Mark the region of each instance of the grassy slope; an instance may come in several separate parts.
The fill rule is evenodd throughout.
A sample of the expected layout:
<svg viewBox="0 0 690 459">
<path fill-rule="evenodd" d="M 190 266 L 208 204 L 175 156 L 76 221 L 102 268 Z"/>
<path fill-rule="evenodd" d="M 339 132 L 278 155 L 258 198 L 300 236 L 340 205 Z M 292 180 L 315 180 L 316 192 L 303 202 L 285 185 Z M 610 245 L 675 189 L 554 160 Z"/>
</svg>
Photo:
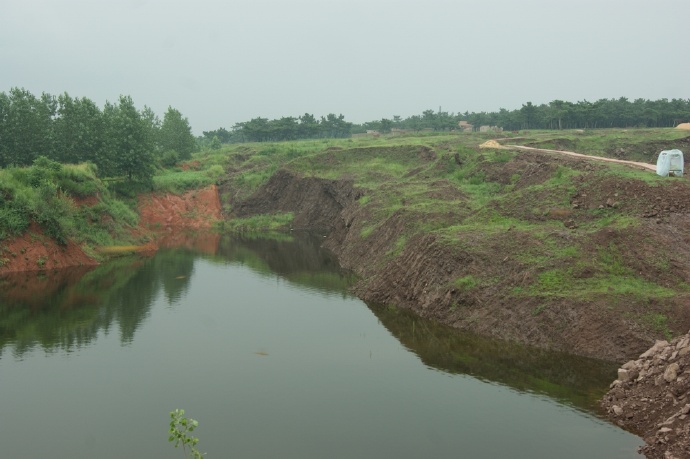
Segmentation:
<svg viewBox="0 0 690 459">
<path fill-rule="evenodd" d="M 25 168 L 11 168 L 0 170 L 0 241 L 23 234 L 29 227 L 32 221 L 37 223 L 44 233 L 60 244 L 64 244 L 69 240 L 74 240 L 88 248 L 103 245 L 111 245 L 118 241 L 128 240 L 130 236 L 128 229 L 137 224 L 138 218 L 135 211 L 111 193 L 103 182 L 96 178 L 94 169 L 87 164 L 77 165 L 62 165 L 45 159 L 37 161 L 34 166 Z"/>
<path fill-rule="evenodd" d="M 476 261 L 451 284 L 466 297 L 481 298 L 486 292 L 499 290 L 506 302 L 530 300 L 532 315 L 539 316 L 553 304 L 564 300 L 582 303 L 602 300 L 612 304 L 665 305 L 675 296 L 688 294 L 690 287 L 668 267 L 673 254 L 663 248 L 645 258 L 644 254 L 629 255 L 626 237 L 637 237 L 649 220 L 641 218 L 642 210 L 631 200 L 609 206 L 604 203 L 614 195 L 611 189 L 633 183 L 658 191 L 681 182 L 657 177 L 650 173 L 613 165 L 590 165 L 584 161 L 536 160 L 526 153 L 477 149 L 490 135 L 468 134 L 435 135 L 365 139 L 290 142 L 271 144 L 246 144 L 226 148 L 229 188 L 221 199 L 228 214 L 232 213 L 231 204 L 254 192 L 280 167 L 308 176 L 331 179 L 348 178 L 365 191 L 359 203 L 366 218 L 356 230 L 361 239 L 374 238 L 394 219 L 404 219 L 405 224 L 387 244 L 386 256 L 370 266 L 369 273 L 386 266 L 422 235 L 434 235 L 438 241 Z M 621 157 L 621 147 L 627 159 L 654 161 L 649 149 L 684 148 L 687 132 L 669 129 L 650 130 L 571 132 L 535 132 L 513 142 L 549 148 L 561 147 L 589 154 Z M 625 312 L 636 325 L 660 337 L 673 334 L 673 313 L 666 306 Z M 500 252 L 520 266 L 522 280 L 508 279 L 498 269 L 486 268 Z M 571 204 L 583 190 L 589 191 L 589 205 L 575 209 Z M 640 266 L 657 266 L 656 273 L 640 272 Z M 602 233 L 616 235 L 602 242 Z M 432 151 L 436 155 L 430 159 L 423 151 Z"/>
<path fill-rule="evenodd" d="M 36 223 L 43 233 L 63 246 L 68 240 L 78 243 L 87 253 L 96 258 L 100 257 L 96 249 L 103 246 L 121 245 L 126 246 L 143 242 L 149 238 L 138 228 L 137 195 L 142 192 L 151 192 L 151 187 L 121 182 L 103 181 L 97 178 L 95 168 L 88 164 L 60 164 L 41 157 L 32 167 L 13 167 L 0 170 L 0 266 L 9 260 L 3 252 L 3 242 L 26 233 L 32 223 Z M 194 161 L 176 168 L 160 170 L 153 180 L 153 190 L 175 193 L 190 189 L 201 188 L 217 181 L 224 173 L 224 168 L 218 162 L 226 162 L 225 156 L 219 159 L 207 154 L 203 167 Z"/>
</svg>

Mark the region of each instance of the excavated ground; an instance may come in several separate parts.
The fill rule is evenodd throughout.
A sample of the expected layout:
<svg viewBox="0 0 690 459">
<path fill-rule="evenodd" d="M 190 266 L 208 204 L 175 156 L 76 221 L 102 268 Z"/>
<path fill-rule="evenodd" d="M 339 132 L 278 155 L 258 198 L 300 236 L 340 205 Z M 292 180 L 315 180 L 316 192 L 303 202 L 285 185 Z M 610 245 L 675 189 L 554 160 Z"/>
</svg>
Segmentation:
<svg viewBox="0 0 690 459">
<path fill-rule="evenodd" d="M 72 266 L 94 266 L 98 264 L 96 260 L 89 256 L 75 243 L 71 241 L 66 245 L 59 245 L 51 238 L 44 235 L 40 227 L 33 222 L 25 234 L 10 240 L 3 241 L 0 257 L 4 260 L 0 265 L 0 275 L 7 273 L 29 271 L 52 270 Z"/>
</svg>

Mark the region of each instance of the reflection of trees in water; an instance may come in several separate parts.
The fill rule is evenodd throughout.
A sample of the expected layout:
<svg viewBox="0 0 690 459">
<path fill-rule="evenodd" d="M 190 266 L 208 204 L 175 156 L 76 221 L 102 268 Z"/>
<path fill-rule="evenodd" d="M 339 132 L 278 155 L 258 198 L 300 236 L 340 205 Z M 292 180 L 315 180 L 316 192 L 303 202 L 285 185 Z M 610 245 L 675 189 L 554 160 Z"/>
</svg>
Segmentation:
<svg viewBox="0 0 690 459">
<path fill-rule="evenodd" d="M 596 411 L 596 403 L 603 395 L 611 380 L 615 378 L 616 364 L 555 352 L 527 347 L 517 344 L 477 336 L 455 330 L 449 327 L 421 319 L 410 312 L 380 305 L 368 305 L 386 329 L 407 348 L 419 356 L 423 363 L 430 367 L 456 374 L 466 374 L 481 379 L 505 385 L 521 391 L 542 394 L 587 411 Z"/>
<path fill-rule="evenodd" d="M 169 302 L 175 301 L 188 286 L 195 254 L 180 252 L 161 253 L 152 259 L 130 258 L 115 260 L 87 272 L 82 269 L 68 269 L 47 273 L 28 272 L 4 276 L 0 281 L 0 353 L 8 346 L 12 345 L 14 354 L 18 357 L 38 346 L 49 352 L 58 349 L 69 351 L 87 345 L 97 337 L 99 332 L 109 333 L 116 322 L 119 326 L 120 339 L 124 343 L 131 342 L 137 329 L 148 315 L 151 305 L 162 289 Z M 175 273 L 173 279 L 169 279 L 171 272 Z"/>
<path fill-rule="evenodd" d="M 79 268 L 60 270 L 48 273 L 37 272 L 19 273 L 0 277 L 0 356 L 6 347 L 11 347 L 17 358 L 38 346 L 48 352 L 60 349 L 68 351 L 87 345 L 97 338 L 99 332 L 108 333 L 117 325 L 122 343 L 131 343 L 136 331 L 148 316 L 153 303 L 160 294 L 171 305 L 184 297 L 190 285 L 195 259 L 201 256 L 223 261 L 239 262 L 262 274 L 275 273 L 291 282 L 329 292 L 345 292 L 352 278 L 342 271 L 334 258 L 319 248 L 320 239 L 304 235 L 281 241 L 234 237 L 224 237 L 220 245 L 218 234 L 213 238 L 202 235 L 200 239 L 183 238 L 182 248 L 161 249 L 153 258 L 123 258 L 114 260 L 95 268 Z M 194 242 L 203 241 L 200 255 Z"/>
</svg>

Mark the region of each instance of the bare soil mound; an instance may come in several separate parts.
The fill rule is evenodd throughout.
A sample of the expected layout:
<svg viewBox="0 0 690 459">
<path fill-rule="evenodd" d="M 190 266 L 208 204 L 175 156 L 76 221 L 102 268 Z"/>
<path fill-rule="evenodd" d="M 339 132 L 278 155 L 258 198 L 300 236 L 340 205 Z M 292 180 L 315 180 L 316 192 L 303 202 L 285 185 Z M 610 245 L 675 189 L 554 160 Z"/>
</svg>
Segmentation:
<svg viewBox="0 0 690 459">
<path fill-rule="evenodd" d="M 282 169 L 272 176 L 268 183 L 246 200 L 238 205 L 236 211 L 236 217 L 243 217 L 256 214 L 270 214 L 280 212 L 294 212 L 293 229 L 332 230 L 337 222 L 343 209 L 352 202 L 360 197 L 361 193 L 356 191 L 351 180 L 329 180 L 312 177 L 304 177 Z"/>
<path fill-rule="evenodd" d="M 678 129 L 690 130 L 690 123 L 682 123 L 675 127 Z"/>
</svg>

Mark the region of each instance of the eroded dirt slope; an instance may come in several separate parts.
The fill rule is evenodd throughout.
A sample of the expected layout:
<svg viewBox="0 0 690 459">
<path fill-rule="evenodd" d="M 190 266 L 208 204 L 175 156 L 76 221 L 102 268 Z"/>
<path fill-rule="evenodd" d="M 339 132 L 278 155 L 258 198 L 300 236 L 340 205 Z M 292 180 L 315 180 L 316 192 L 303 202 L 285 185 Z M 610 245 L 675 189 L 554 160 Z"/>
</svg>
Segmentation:
<svg viewBox="0 0 690 459">
<path fill-rule="evenodd" d="M 3 260 L 0 264 L 0 275 L 6 273 L 27 271 L 50 270 L 73 266 L 93 266 L 99 264 L 96 260 L 86 254 L 77 244 L 72 241 L 63 246 L 58 244 L 51 238 L 43 234 L 42 230 L 34 223 L 24 235 L 3 241 L 0 256 Z"/>
<path fill-rule="evenodd" d="M 203 189 L 188 191 L 181 195 L 177 195 L 169 193 L 153 193 L 140 196 L 139 203 L 140 225 L 152 229 L 162 229 L 176 227 L 199 228 L 211 228 L 215 222 L 221 219 L 221 207 L 216 186 L 212 185 Z"/>
</svg>

